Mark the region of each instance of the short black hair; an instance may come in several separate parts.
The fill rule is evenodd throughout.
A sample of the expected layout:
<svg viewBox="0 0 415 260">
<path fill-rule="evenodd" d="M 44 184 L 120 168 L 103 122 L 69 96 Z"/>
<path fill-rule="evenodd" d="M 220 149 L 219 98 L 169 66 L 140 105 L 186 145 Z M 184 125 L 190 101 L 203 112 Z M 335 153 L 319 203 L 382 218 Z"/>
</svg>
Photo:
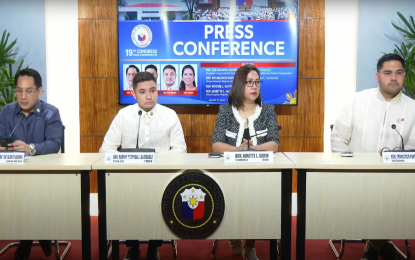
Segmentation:
<svg viewBox="0 0 415 260">
<path fill-rule="evenodd" d="M 156 66 L 151 64 L 146 66 L 144 71 L 147 71 L 147 69 L 154 69 L 157 73 L 158 71 L 158 70 Z"/>
<path fill-rule="evenodd" d="M 138 84 L 143 82 L 150 81 L 154 81 L 157 85 L 157 83 L 156 79 L 152 73 L 148 72 L 140 72 L 136 74 L 133 79 L 133 90 L 135 91 L 136 88 Z"/>
<path fill-rule="evenodd" d="M 35 69 L 25 68 L 27 69 L 23 69 L 16 73 L 15 80 L 15 86 L 17 86 L 17 82 L 19 77 L 21 76 L 25 76 L 32 77 L 34 80 L 34 82 L 37 90 L 38 89 L 41 87 L 42 87 L 42 79 L 38 71 L 34 70 Z"/>
<path fill-rule="evenodd" d="M 236 107 L 238 109 L 242 107 L 243 107 L 244 101 L 244 95 L 246 83 L 246 81 L 248 74 L 252 71 L 256 71 L 260 79 L 260 72 L 258 68 L 251 64 L 246 64 L 242 66 L 235 72 L 235 73 L 232 85 L 230 91 L 228 95 L 228 101 L 229 105 Z M 261 106 L 262 104 L 261 93 L 259 88 L 259 95 L 255 102 L 257 105 Z"/>
<path fill-rule="evenodd" d="M 176 70 L 174 66 L 170 65 L 166 65 L 163 69 L 163 74 L 165 70 L 168 69 L 173 69 L 176 74 Z"/>
<path fill-rule="evenodd" d="M 131 68 L 135 68 L 138 74 L 140 71 L 141 70 L 137 69 L 139 68 L 134 65 L 129 65 L 126 70 L 126 75 L 128 73 L 128 69 Z"/>
<path fill-rule="evenodd" d="M 404 69 L 405 69 L 405 62 L 403 58 L 401 56 L 394 53 L 387 53 L 389 54 L 385 54 L 378 60 L 377 65 L 377 72 L 380 72 L 381 68 L 382 69 L 384 62 L 391 61 L 400 61 Z"/>
</svg>

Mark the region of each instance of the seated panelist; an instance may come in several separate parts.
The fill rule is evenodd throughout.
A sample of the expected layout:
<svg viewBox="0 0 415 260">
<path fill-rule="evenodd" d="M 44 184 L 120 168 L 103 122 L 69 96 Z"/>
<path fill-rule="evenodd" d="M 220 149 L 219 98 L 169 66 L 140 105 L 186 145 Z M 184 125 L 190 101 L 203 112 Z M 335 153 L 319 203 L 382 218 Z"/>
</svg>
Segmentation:
<svg viewBox="0 0 415 260">
<path fill-rule="evenodd" d="M 15 78 L 15 89 L 17 101 L 9 104 L 3 107 L 0 113 L 0 137 L 9 142 L 0 146 L 0 151 L 6 151 L 6 145 L 9 151 L 22 151 L 31 156 L 58 153 L 63 139 L 63 127 L 59 111 L 56 107 L 38 99 L 43 92 L 42 79 L 39 73 L 33 69 L 23 69 L 18 72 Z M 14 260 L 25 260 L 29 257 L 33 240 L 22 240 L 19 245 L 15 253 Z M 50 240 L 39 240 L 40 244 L 46 256 L 50 256 L 52 252 L 52 245 Z"/>
<path fill-rule="evenodd" d="M 134 148 L 138 145 L 139 148 L 154 148 L 157 153 L 186 153 L 186 145 L 182 127 L 178 117 L 175 111 L 157 103 L 158 96 L 156 79 L 150 72 L 138 72 L 133 80 L 133 97 L 137 100 L 137 104 L 128 106 L 120 110 L 112 122 L 104 139 L 100 152 L 115 152 L 119 148 Z M 140 133 L 138 136 L 138 127 L 140 123 Z"/>
<path fill-rule="evenodd" d="M 228 97 L 228 104 L 220 106 L 218 116 L 216 122 L 212 140 L 212 151 L 222 153 L 227 151 L 240 150 L 264 150 L 277 152 L 279 145 L 279 136 L 276 116 L 274 106 L 262 103 L 260 89 L 261 83 L 260 76 L 260 72 L 254 65 L 248 64 L 239 68 L 235 73 L 234 79 Z M 230 245 L 234 255 L 242 255 L 244 259 L 251 260 L 258 260 L 254 246 L 255 240 L 246 240 L 243 248 L 241 240 L 230 240 Z"/>
<path fill-rule="evenodd" d="M 375 75 L 378 83 L 378 87 L 361 91 L 355 94 L 353 101 L 346 105 L 341 111 L 334 124 L 331 134 L 331 150 L 334 152 L 349 151 L 356 152 L 380 152 L 384 149 L 415 150 L 415 101 L 403 94 L 402 90 L 404 85 L 405 73 L 405 63 L 403 58 L 398 55 L 392 53 L 383 55 L 378 61 L 377 66 L 377 71 Z M 386 240 L 368 240 L 363 254 L 360 260 L 377 260 L 379 255 L 384 260 L 399 260 L 404 259 L 395 249 L 393 245 Z M 400 133 L 404 140 L 401 141 Z"/>
<path fill-rule="evenodd" d="M 128 106 L 120 110 L 112 122 L 105 137 L 102 145 L 99 151 L 102 153 L 109 152 L 117 152 L 117 148 L 154 148 L 157 153 L 186 153 L 186 145 L 182 127 L 178 117 L 174 110 L 161 105 L 157 104 L 158 94 L 156 79 L 152 73 L 148 72 L 139 72 L 134 76 L 133 83 L 133 96 L 137 100 L 137 104 Z M 123 260 L 137 260 L 140 253 L 140 248 L 139 241 L 127 241 L 128 250 Z M 158 247 L 162 245 L 162 240 L 150 240 L 147 253 L 147 260 L 159 259 Z"/>
</svg>

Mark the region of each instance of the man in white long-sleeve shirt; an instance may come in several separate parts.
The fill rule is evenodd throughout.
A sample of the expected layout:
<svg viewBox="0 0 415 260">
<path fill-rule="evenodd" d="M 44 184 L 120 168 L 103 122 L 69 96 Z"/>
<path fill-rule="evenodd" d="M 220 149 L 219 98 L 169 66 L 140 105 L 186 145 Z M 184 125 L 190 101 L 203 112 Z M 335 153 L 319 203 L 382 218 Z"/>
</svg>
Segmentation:
<svg viewBox="0 0 415 260">
<path fill-rule="evenodd" d="M 138 103 L 121 109 L 112 122 L 101 146 L 100 152 L 115 152 L 120 146 L 123 148 L 135 148 L 138 140 L 140 148 L 154 148 L 157 153 L 186 153 L 186 145 L 182 127 L 178 117 L 174 110 L 161 105 L 157 103 L 158 96 L 156 80 L 152 74 L 148 72 L 139 72 L 134 78 L 133 82 L 134 92 L 133 94 Z M 140 134 L 138 135 L 139 118 L 138 111 L 142 111 L 140 126 Z"/>
<path fill-rule="evenodd" d="M 405 149 L 415 149 L 415 101 L 404 95 L 402 92 L 405 76 L 405 64 L 403 59 L 399 55 L 393 54 L 385 54 L 378 61 L 377 66 L 376 79 L 379 84 L 377 88 L 366 90 L 356 93 L 352 103 L 345 106 L 336 120 L 331 135 L 331 148 L 333 152 L 347 151 L 358 152 L 380 152 L 383 148 L 387 149 L 402 148 L 400 135 L 392 127 L 393 124 L 402 136 Z M 370 240 L 366 247 L 361 259 L 366 260 L 378 260 L 378 254 L 385 260 L 405 259 L 396 253 L 393 245 L 384 240 Z"/>
<path fill-rule="evenodd" d="M 186 153 L 186 145 L 182 127 L 178 117 L 174 110 L 161 105 L 157 104 L 158 92 L 156 80 L 152 73 L 146 72 L 138 72 L 133 79 L 133 94 L 138 103 L 121 109 L 111 124 L 99 152 L 117 152 L 118 147 L 127 148 L 136 148 L 138 142 L 140 148 L 154 148 L 157 153 Z M 140 249 L 138 241 L 127 241 L 128 250 L 124 260 L 135 260 L 139 258 Z M 159 259 L 158 248 L 162 242 L 161 240 L 150 240 L 147 253 L 147 259 Z M 138 112 L 142 111 L 140 128 L 138 131 L 140 117 Z"/>
</svg>

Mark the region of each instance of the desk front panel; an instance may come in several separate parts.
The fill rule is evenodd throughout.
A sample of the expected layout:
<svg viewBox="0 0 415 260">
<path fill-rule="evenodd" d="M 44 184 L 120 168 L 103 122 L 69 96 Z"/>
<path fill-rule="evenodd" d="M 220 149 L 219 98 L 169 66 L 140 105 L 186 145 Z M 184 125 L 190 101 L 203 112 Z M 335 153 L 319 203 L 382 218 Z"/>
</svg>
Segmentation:
<svg viewBox="0 0 415 260">
<path fill-rule="evenodd" d="M 306 197 L 306 239 L 313 239 L 397 239 L 415 239 L 415 173 L 383 172 L 379 173 L 371 172 L 307 172 Z"/>
<path fill-rule="evenodd" d="M 80 174 L 70 173 L 44 173 L 40 172 L 26 173 L 11 173 L 1 172 L 0 175 L 0 240 L 19 240 L 26 239 L 30 240 L 47 239 L 56 239 L 79 240 L 82 238 L 81 227 L 81 178 Z"/>
<path fill-rule="evenodd" d="M 261 172 L 257 171 L 229 172 L 221 172 L 205 171 L 205 173 L 215 180 L 221 188 L 225 198 L 225 215 L 219 228 L 208 239 L 244 239 L 248 238 L 257 239 L 279 239 L 281 235 L 281 172 Z M 109 240 L 130 239 L 177 239 L 178 237 L 170 231 L 164 222 L 161 211 L 162 195 L 169 182 L 183 171 L 170 171 L 172 172 L 154 173 L 139 172 L 129 173 L 106 173 L 107 226 L 107 236 Z"/>
</svg>

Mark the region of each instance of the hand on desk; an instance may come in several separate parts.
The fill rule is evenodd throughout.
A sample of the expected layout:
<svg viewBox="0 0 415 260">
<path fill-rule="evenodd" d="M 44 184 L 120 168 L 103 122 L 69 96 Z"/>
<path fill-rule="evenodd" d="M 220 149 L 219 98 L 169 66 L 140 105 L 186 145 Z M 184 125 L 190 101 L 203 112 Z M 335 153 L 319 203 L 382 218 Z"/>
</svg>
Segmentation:
<svg viewBox="0 0 415 260">
<path fill-rule="evenodd" d="M 254 147 L 253 142 L 251 139 L 249 142 L 249 150 L 257 150 L 257 146 L 255 146 Z"/>
<path fill-rule="evenodd" d="M 242 143 L 241 144 L 236 150 L 252 150 L 257 150 L 256 146 L 253 145 L 253 141 L 251 140 L 248 141 L 247 139 L 243 139 Z M 249 149 L 248 148 L 248 142 L 249 144 Z"/>
<path fill-rule="evenodd" d="M 248 141 L 247 139 L 243 139 L 241 145 L 239 147 L 238 146 L 236 150 L 248 150 Z"/>
<path fill-rule="evenodd" d="M 29 154 L 29 145 L 22 141 L 18 140 L 10 144 L 9 145 L 9 150 L 12 151 L 22 151 L 26 153 L 27 154 Z"/>
</svg>

